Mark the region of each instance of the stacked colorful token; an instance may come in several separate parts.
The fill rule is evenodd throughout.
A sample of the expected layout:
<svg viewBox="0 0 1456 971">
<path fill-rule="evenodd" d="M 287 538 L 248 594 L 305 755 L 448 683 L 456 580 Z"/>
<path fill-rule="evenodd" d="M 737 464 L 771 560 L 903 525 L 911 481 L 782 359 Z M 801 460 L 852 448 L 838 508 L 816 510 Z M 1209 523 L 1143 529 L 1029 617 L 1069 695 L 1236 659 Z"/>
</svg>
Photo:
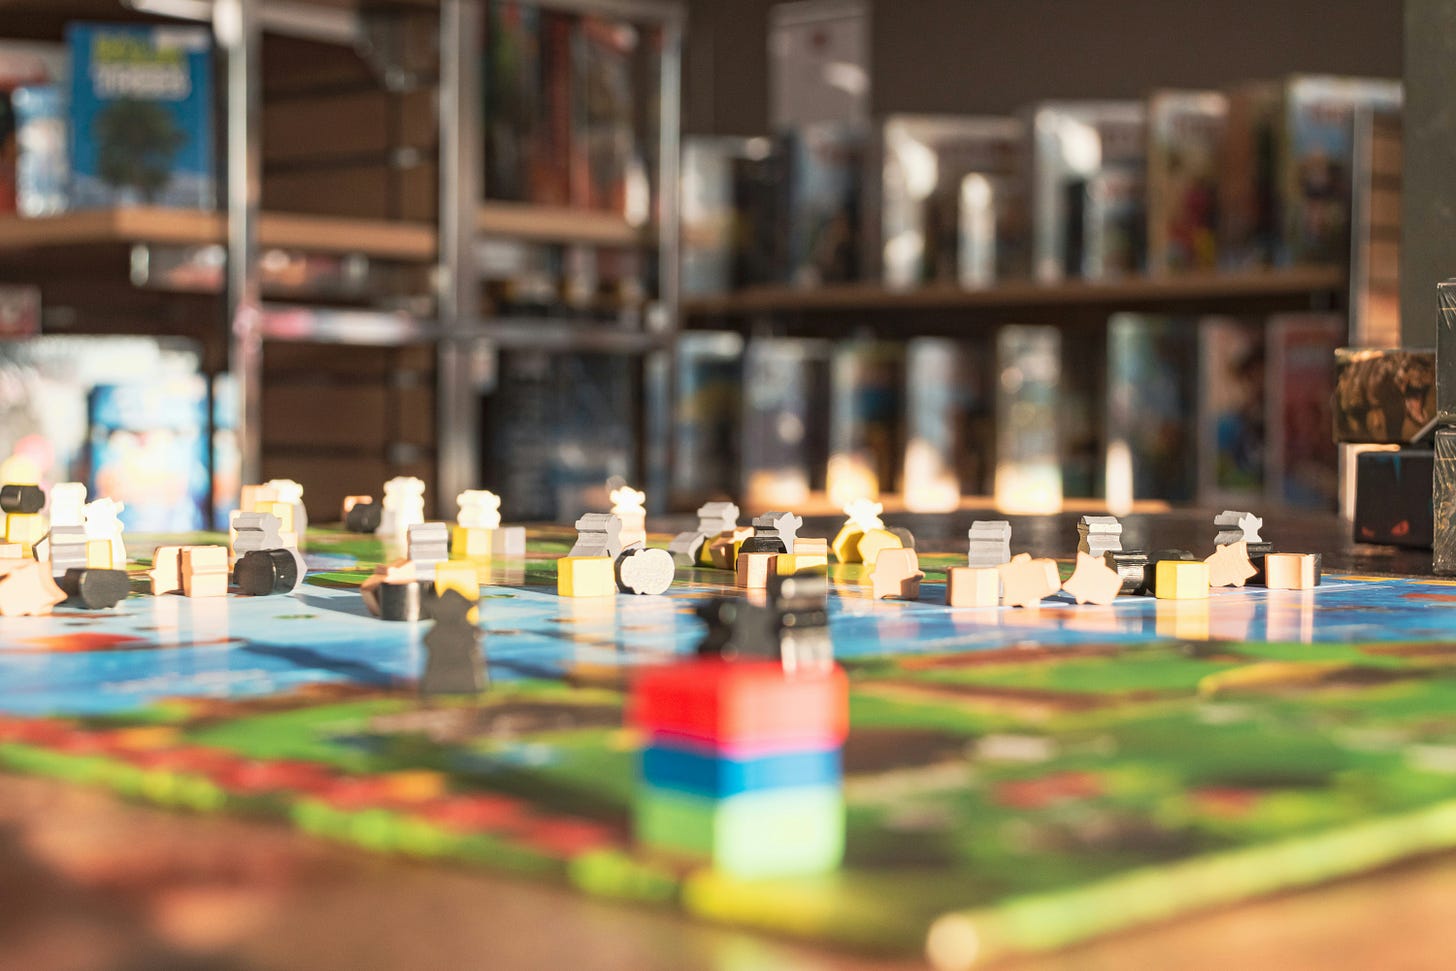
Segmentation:
<svg viewBox="0 0 1456 971">
<path fill-rule="evenodd" d="M 848 724 L 848 685 L 841 668 L 787 673 L 778 662 L 734 662 L 705 660 L 649 670 L 638 679 L 633 690 L 632 721 L 646 737 L 634 820 L 638 843 L 654 850 L 709 861 L 715 869 L 743 878 L 800 875 L 834 870 L 842 861 L 844 840 L 841 751 Z"/>
</svg>

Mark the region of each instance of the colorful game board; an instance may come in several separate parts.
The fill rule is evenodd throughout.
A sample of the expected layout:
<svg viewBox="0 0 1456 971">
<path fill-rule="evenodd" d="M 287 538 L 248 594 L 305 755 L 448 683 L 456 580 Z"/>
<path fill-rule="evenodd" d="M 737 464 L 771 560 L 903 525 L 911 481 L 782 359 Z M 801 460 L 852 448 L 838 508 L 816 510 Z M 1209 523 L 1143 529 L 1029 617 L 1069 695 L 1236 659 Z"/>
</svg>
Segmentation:
<svg viewBox="0 0 1456 971">
<path fill-rule="evenodd" d="M 1456 586 L 1444 581 L 1329 576 L 1316 591 L 1221 590 L 1202 603 L 1123 597 L 1110 608 L 1050 600 L 1040 609 L 948 610 L 939 573 L 964 557 L 923 555 L 928 577 L 919 602 L 871 601 L 859 591 L 859 566 L 832 567 L 831 626 L 837 655 L 851 677 L 851 731 L 845 748 L 846 866 L 832 877 L 744 881 L 637 849 L 630 839 L 637 739 L 623 727 L 623 690 L 632 668 L 689 654 L 704 631 L 692 605 L 732 583 L 726 572 L 683 570 L 668 596 L 565 601 L 554 594 L 554 559 L 570 545 L 565 532 L 534 534 L 528 558 L 484 565 L 480 618 L 492 687 L 478 702 L 421 702 L 414 689 L 426 624 L 388 624 L 368 616 L 355 589 L 383 553 L 374 540 L 321 531 L 310 538 L 311 578 L 295 597 L 212 600 L 134 596 L 114 611 L 0 619 L 0 766 L 93 784 L 183 810 L 258 813 L 377 851 L 460 860 L 561 879 L 593 894 L 679 909 L 701 918 L 877 952 L 927 951 L 939 967 L 963 967 L 1010 952 L 1052 948 L 1132 924 L 1334 877 L 1456 843 Z"/>
</svg>

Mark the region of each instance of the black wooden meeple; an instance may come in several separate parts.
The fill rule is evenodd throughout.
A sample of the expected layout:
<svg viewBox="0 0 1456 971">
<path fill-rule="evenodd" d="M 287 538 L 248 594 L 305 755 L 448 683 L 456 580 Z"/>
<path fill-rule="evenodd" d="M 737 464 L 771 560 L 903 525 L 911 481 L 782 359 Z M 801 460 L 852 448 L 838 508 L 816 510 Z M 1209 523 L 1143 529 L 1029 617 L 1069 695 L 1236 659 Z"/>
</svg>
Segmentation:
<svg viewBox="0 0 1456 971">
<path fill-rule="evenodd" d="M 298 559 L 290 549 L 250 550 L 238 560 L 234 570 L 234 582 L 244 596 L 266 596 L 290 593 L 297 588 L 299 581 Z"/>
<path fill-rule="evenodd" d="M 33 514 L 41 512 L 45 505 L 46 499 L 45 492 L 36 484 L 6 484 L 0 487 L 0 509 L 7 513 Z"/>
<path fill-rule="evenodd" d="M 88 609 L 107 609 L 115 606 L 127 597 L 130 591 L 129 578 L 125 570 L 86 568 L 68 569 L 58 580 L 58 585 L 69 598 Z"/>
<path fill-rule="evenodd" d="M 348 531 L 356 533 L 375 533 L 381 525 L 382 509 L 379 503 L 372 499 L 357 501 L 349 510 L 345 517 L 345 526 Z"/>
</svg>

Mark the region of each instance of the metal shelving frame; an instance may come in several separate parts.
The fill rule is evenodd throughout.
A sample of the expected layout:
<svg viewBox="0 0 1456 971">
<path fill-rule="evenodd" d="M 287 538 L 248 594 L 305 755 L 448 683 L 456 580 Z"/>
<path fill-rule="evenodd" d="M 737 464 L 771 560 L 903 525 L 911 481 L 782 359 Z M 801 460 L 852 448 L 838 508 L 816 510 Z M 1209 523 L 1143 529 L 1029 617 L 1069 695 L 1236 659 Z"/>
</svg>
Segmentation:
<svg viewBox="0 0 1456 971">
<path fill-rule="evenodd" d="M 644 356 L 644 380 L 668 381 L 671 339 L 678 326 L 678 198 L 684 8 L 670 0 L 535 0 L 539 8 L 613 16 L 662 31 L 656 229 L 652 243 L 657 250 L 659 293 L 641 329 L 581 324 L 558 318 L 489 317 L 482 312 L 475 243 L 484 236 L 479 215 L 484 197 L 482 53 L 485 0 L 439 0 L 439 216 L 436 264 L 436 318 L 427 320 L 406 313 L 332 309 L 263 303 L 260 284 L 261 52 L 265 31 L 345 45 L 363 38 L 361 19 L 355 10 L 314 6 L 299 0 L 125 0 L 132 9 L 165 17 L 210 22 L 225 63 L 227 118 L 226 236 L 228 252 L 224 316 L 229 367 L 238 383 L 242 481 L 257 481 L 261 473 L 261 394 L 264 341 L 298 341 L 385 346 L 433 343 L 437 349 L 437 496 L 442 504 L 459 491 L 478 485 L 481 475 L 480 395 L 495 354 L 503 348 L 533 348 L 551 351 L 607 351 Z M 601 213 L 582 213 L 588 227 L 601 223 Z M 666 449 L 665 441 L 644 450 Z M 550 212 L 559 222 L 563 210 Z"/>
</svg>

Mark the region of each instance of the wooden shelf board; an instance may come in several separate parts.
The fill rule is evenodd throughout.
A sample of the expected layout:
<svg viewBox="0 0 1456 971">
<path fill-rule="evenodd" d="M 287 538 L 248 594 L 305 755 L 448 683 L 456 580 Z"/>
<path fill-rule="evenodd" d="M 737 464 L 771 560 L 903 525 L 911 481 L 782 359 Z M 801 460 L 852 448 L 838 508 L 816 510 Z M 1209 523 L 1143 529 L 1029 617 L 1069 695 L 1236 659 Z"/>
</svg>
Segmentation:
<svg viewBox="0 0 1456 971">
<path fill-rule="evenodd" d="M 140 243 L 198 245 L 224 242 L 226 221 L 222 213 L 154 208 L 120 208 L 73 212 L 51 217 L 30 219 L 15 217 L 0 219 L 0 252 L 42 249 L 51 247 Z M 359 253 L 377 258 L 407 261 L 431 261 L 436 253 L 434 228 L 424 224 L 275 213 L 262 213 L 259 222 L 259 235 L 262 246 L 330 253 Z"/>
<path fill-rule="evenodd" d="M 525 203 L 490 201 L 480 205 L 477 214 L 477 229 L 483 235 L 529 241 L 629 246 L 641 244 L 646 237 L 643 229 L 630 225 L 625 218 L 614 213 Z"/>
<path fill-rule="evenodd" d="M 341 253 L 361 253 L 368 256 L 406 261 L 430 261 L 436 257 L 436 233 L 433 225 L 385 220 L 369 220 L 276 213 L 263 213 L 260 219 L 259 234 L 262 245 L 271 247 Z"/>
<path fill-rule="evenodd" d="M 684 316 L 731 316 L 759 313 L 858 312 L 1075 305 L 1117 306 L 1187 301 L 1257 299 L 1341 291 L 1345 285 L 1345 269 L 1336 265 L 1231 273 L 1203 273 L 1101 282 L 1074 280 L 1051 284 L 1016 281 L 979 289 L 963 289 L 945 284 L 896 291 L 875 284 L 853 284 L 804 289 L 781 286 L 762 286 L 719 297 L 690 298 L 683 303 Z"/>
</svg>

